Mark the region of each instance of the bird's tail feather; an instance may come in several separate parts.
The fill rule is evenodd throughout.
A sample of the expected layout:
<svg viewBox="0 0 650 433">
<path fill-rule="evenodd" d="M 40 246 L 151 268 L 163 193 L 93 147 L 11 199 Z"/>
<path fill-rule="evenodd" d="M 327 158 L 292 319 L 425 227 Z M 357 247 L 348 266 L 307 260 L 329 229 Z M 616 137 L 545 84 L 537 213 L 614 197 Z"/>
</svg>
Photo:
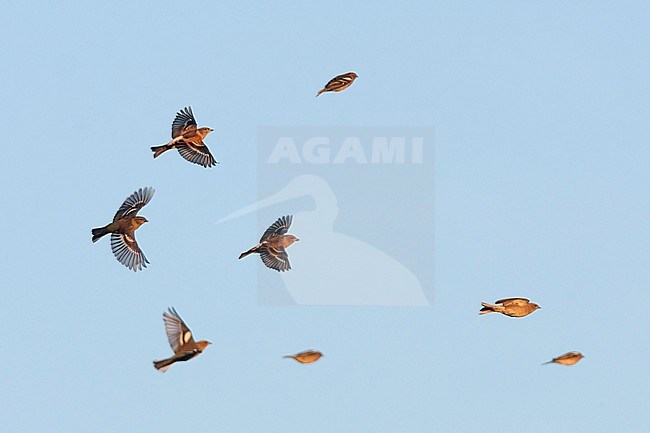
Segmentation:
<svg viewBox="0 0 650 433">
<path fill-rule="evenodd" d="M 175 361 L 173 358 L 170 358 L 162 360 L 153 362 L 155 368 L 159 371 L 164 372 L 168 370 Z"/>
<path fill-rule="evenodd" d="M 479 312 L 480 315 L 487 314 L 494 312 L 495 312 L 494 307 L 493 305 L 487 303 L 481 302 L 481 304 L 483 307 Z"/>
<path fill-rule="evenodd" d="M 94 243 L 102 237 L 111 232 L 107 229 L 107 225 L 103 227 L 97 228 L 93 228 L 92 231 L 92 242 Z"/>
<path fill-rule="evenodd" d="M 167 146 L 169 145 L 162 145 L 160 146 L 155 146 L 151 147 L 151 149 L 153 153 L 153 157 L 156 158 L 162 154 L 163 153 L 170 149 L 171 148 Z"/>
<path fill-rule="evenodd" d="M 259 247 L 259 245 L 254 247 L 253 247 L 247 251 L 240 254 L 239 259 L 241 259 L 249 255 L 257 252 Z"/>
<path fill-rule="evenodd" d="M 317 93 L 316 97 L 318 97 L 318 96 L 326 91 L 325 87 L 324 89 L 322 89 Z"/>
<path fill-rule="evenodd" d="M 542 365 L 550 364 L 554 362 L 551 360 L 552 361 L 548 361 L 541 364 Z"/>
</svg>

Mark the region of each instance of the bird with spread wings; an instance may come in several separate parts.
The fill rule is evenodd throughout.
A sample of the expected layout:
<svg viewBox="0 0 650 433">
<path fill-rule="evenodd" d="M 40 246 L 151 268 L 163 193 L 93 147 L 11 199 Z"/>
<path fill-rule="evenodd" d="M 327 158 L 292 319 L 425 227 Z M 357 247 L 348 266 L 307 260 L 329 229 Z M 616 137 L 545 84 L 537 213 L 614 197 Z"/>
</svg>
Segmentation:
<svg viewBox="0 0 650 433">
<path fill-rule="evenodd" d="M 280 218 L 267 229 L 262 236 L 258 244 L 247 251 L 242 253 L 239 257 L 239 260 L 253 253 L 259 253 L 263 262 L 268 268 L 273 269 L 279 272 L 290 270 L 291 267 L 286 249 L 299 239 L 293 235 L 286 234 L 292 222 L 292 215 L 288 215 Z"/>
<path fill-rule="evenodd" d="M 128 197 L 119 208 L 113 219 L 113 222 L 103 227 L 92 229 L 92 242 L 94 243 L 102 237 L 110 233 L 111 235 L 111 247 L 114 254 L 118 261 L 128 268 L 134 271 L 141 270 L 146 267 L 149 262 L 140 248 L 135 238 L 134 232 L 143 224 L 149 221 L 144 216 L 137 216 L 138 211 L 150 201 L 154 194 L 155 190 L 149 187 L 145 187 L 138 190 Z"/>
<path fill-rule="evenodd" d="M 211 167 L 218 164 L 203 141 L 207 135 L 214 130 L 207 127 L 197 128 L 197 123 L 194 117 L 191 107 L 187 107 L 178 112 L 172 124 L 172 140 L 164 145 L 150 147 L 153 152 L 153 157 L 156 158 L 165 152 L 172 149 L 177 149 L 180 155 L 188 161 L 202 166 L 206 168 Z"/>
<path fill-rule="evenodd" d="M 173 307 L 170 307 L 168 311 L 163 313 L 163 319 L 165 324 L 165 328 L 169 343 L 174 353 L 173 357 L 153 362 L 155 368 L 162 372 L 167 371 L 174 363 L 187 361 L 201 354 L 211 342 L 203 340 L 196 342 L 191 331 Z"/>
</svg>

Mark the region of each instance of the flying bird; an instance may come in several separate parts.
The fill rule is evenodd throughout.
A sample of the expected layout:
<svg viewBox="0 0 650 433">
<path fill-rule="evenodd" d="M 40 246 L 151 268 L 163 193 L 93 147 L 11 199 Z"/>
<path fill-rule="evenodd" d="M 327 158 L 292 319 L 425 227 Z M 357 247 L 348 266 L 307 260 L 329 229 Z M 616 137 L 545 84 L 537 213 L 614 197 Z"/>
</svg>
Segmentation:
<svg viewBox="0 0 650 433">
<path fill-rule="evenodd" d="M 294 355 L 288 355 L 283 358 L 290 358 L 294 359 L 300 363 L 306 364 L 308 363 L 312 363 L 318 360 L 325 355 L 320 352 L 315 350 L 307 350 Z"/>
<path fill-rule="evenodd" d="M 552 359 L 553 360 L 543 363 L 543 365 L 546 364 L 555 363 L 565 365 L 573 365 L 580 361 L 584 357 L 581 353 L 576 351 L 572 351 Z"/>
<path fill-rule="evenodd" d="M 317 93 L 316 97 L 325 92 L 339 92 L 349 87 L 354 81 L 358 76 L 355 72 L 349 72 L 337 76 L 332 79 L 326 84 L 324 88 Z"/>
<path fill-rule="evenodd" d="M 483 307 L 479 312 L 480 315 L 496 312 L 512 317 L 524 317 L 541 308 L 540 306 L 524 298 L 508 298 L 504 299 L 496 300 L 495 304 L 502 304 L 500 305 L 496 305 L 480 302 Z"/>
<path fill-rule="evenodd" d="M 263 262 L 268 268 L 273 269 L 279 272 L 290 270 L 291 266 L 285 249 L 300 240 L 294 236 L 286 234 L 292 222 L 292 215 L 288 215 L 280 218 L 268 228 L 262 236 L 258 244 L 247 251 L 242 253 L 239 257 L 239 260 L 253 253 L 259 253 Z"/>
<path fill-rule="evenodd" d="M 103 227 L 92 229 L 92 242 L 94 243 L 102 237 L 110 233 L 111 235 L 111 248 L 118 261 L 128 268 L 134 271 L 141 270 L 146 267 L 149 262 L 140 248 L 135 238 L 134 232 L 143 224 L 149 221 L 144 216 L 137 216 L 138 211 L 150 201 L 154 194 L 155 190 L 149 186 L 138 190 L 128 197 L 120 207 L 114 217 L 113 222 Z"/>
<path fill-rule="evenodd" d="M 191 107 L 187 107 L 178 112 L 172 124 L 172 140 L 164 145 L 151 147 L 154 159 L 170 149 L 177 149 L 180 154 L 184 159 L 207 168 L 218 164 L 203 141 L 207 135 L 214 130 L 207 127 L 197 128 L 197 123 L 194 117 Z"/>
<path fill-rule="evenodd" d="M 178 362 L 187 361 L 201 354 L 211 342 L 202 340 L 202 341 L 195 342 L 194 338 L 190 330 L 172 306 L 168 311 L 163 313 L 163 319 L 165 324 L 165 328 L 169 343 L 174 353 L 173 357 L 153 362 L 155 368 L 162 372 L 167 371 L 174 363 Z"/>
</svg>

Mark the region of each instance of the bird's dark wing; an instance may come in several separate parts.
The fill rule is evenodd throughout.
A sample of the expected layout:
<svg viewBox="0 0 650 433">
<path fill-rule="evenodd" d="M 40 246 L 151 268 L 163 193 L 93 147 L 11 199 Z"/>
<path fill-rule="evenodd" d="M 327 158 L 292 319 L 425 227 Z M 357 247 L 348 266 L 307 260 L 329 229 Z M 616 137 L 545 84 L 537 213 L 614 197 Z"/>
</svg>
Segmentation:
<svg viewBox="0 0 650 433">
<path fill-rule="evenodd" d="M 346 87 L 350 85 L 354 79 L 354 78 L 350 73 L 346 73 L 335 77 L 326 84 L 325 89 L 328 90 L 332 90 L 332 91 L 337 89 Z"/>
<path fill-rule="evenodd" d="M 168 309 L 168 312 L 163 312 L 163 321 L 164 319 L 166 333 L 171 347 L 175 353 L 181 352 L 186 344 L 194 350 L 195 341 L 191 331 L 187 326 L 173 307 Z"/>
<path fill-rule="evenodd" d="M 111 248 L 118 261 L 133 271 L 142 270 L 143 267 L 146 268 L 149 262 L 137 244 L 134 234 L 118 233 L 116 232 L 111 234 Z"/>
<path fill-rule="evenodd" d="M 262 236 L 260 240 L 260 243 L 266 240 L 273 235 L 282 235 L 286 234 L 292 222 L 292 215 L 288 215 L 280 218 L 267 229 Z"/>
<path fill-rule="evenodd" d="M 527 305 L 529 302 L 529 300 L 524 298 L 506 298 L 498 300 L 494 303 L 499 304 L 504 304 L 509 303 L 514 305 L 523 306 Z"/>
<path fill-rule="evenodd" d="M 278 249 L 266 246 L 260 250 L 260 255 L 263 262 L 267 267 L 276 270 L 280 272 L 286 271 L 292 269 L 286 251 L 282 248 L 278 248 Z"/>
<path fill-rule="evenodd" d="M 188 161 L 202 166 L 206 168 L 214 166 L 219 163 L 214 158 L 205 144 L 201 141 L 199 145 L 195 143 L 187 142 L 176 146 L 181 156 Z"/>
<path fill-rule="evenodd" d="M 178 112 L 172 124 L 172 138 L 176 138 L 184 132 L 192 129 L 196 129 L 197 125 L 196 121 L 193 114 L 191 107 L 186 107 Z"/>
<path fill-rule="evenodd" d="M 131 195 L 125 200 L 116 213 L 113 220 L 114 222 L 123 217 L 128 216 L 135 216 L 139 210 L 143 207 L 150 201 L 154 194 L 155 190 L 149 186 L 138 190 Z"/>
<path fill-rule="evenodd" d="M 197 356 L 197 355 L 202 352 L 198 349 L 194 349 L 184 352 L 180 353 L 178 356 L 174 356 L 175 361 L 187 361 Z"/>
</svg>

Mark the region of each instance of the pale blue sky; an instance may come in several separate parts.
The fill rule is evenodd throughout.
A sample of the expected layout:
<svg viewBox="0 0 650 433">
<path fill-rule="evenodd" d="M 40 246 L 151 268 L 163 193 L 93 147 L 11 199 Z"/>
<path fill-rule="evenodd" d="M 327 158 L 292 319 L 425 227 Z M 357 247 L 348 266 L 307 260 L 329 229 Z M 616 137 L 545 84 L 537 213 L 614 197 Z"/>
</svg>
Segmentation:
<svg viewBox="0 0 650 433">
<path fill-rule="evenodd" d="M 650 237 L 649 175 L 650 9 L 647 2 L 521 2 L 432 4 L 429 0 L 410 4 L 330 1 L 324 3 L 280 2 L 261 4 L 246 2 L 18 2 L 3 4 L 1 113 L 6 147 L 1 161 L 3 249 L 0 263 L 3 355 L 0 364 L 0 421 L 4 432 L 18 432 L 358 432 L 647 432 L 649 335 Z M 214 221 L 256 200 L 256 133 L 261 125 L 428 125 L 436 128 L 435 256 L 418 258 L 435 267 L 435 300 L 430 308 L 258 307 L 255 260 L 238 262 L 235 257 L 259 236 L 254 215 L 235 220 L 225 229 Z M 107 240 L 91 244 L 90 228 L 108 222 L 125 196 L 146 185 L 158 191 L 143 213 L 150 221 L 137 236 L 152 265 L 143 272 L 131 273 L 114 260 Z M 187 105 L 193 106 L 198 122 L 217 130 L 207 140 L 221 165 L 208 171 L 170 154 L 153 161 L 148 147 L 166 141 L 174 112 Z M 198 336 L 215 342 L 202 356 L 160 375 L 150 361 L 170 355 L 160 314 L 173 304 Z M 478 315 L 479 302 L 524 295 L 539 303 L 543 309 L 522 320 Z M 313 96 L 331 76 L 352 70 L 361 76 L 345 93 Z M 328 355 L 314 365 L 299 365 L 280 357 L 313 346 Z M 587 357 L 573 368 L 539 364 L 569 350 L 581 350 Z"/>
</svg>

